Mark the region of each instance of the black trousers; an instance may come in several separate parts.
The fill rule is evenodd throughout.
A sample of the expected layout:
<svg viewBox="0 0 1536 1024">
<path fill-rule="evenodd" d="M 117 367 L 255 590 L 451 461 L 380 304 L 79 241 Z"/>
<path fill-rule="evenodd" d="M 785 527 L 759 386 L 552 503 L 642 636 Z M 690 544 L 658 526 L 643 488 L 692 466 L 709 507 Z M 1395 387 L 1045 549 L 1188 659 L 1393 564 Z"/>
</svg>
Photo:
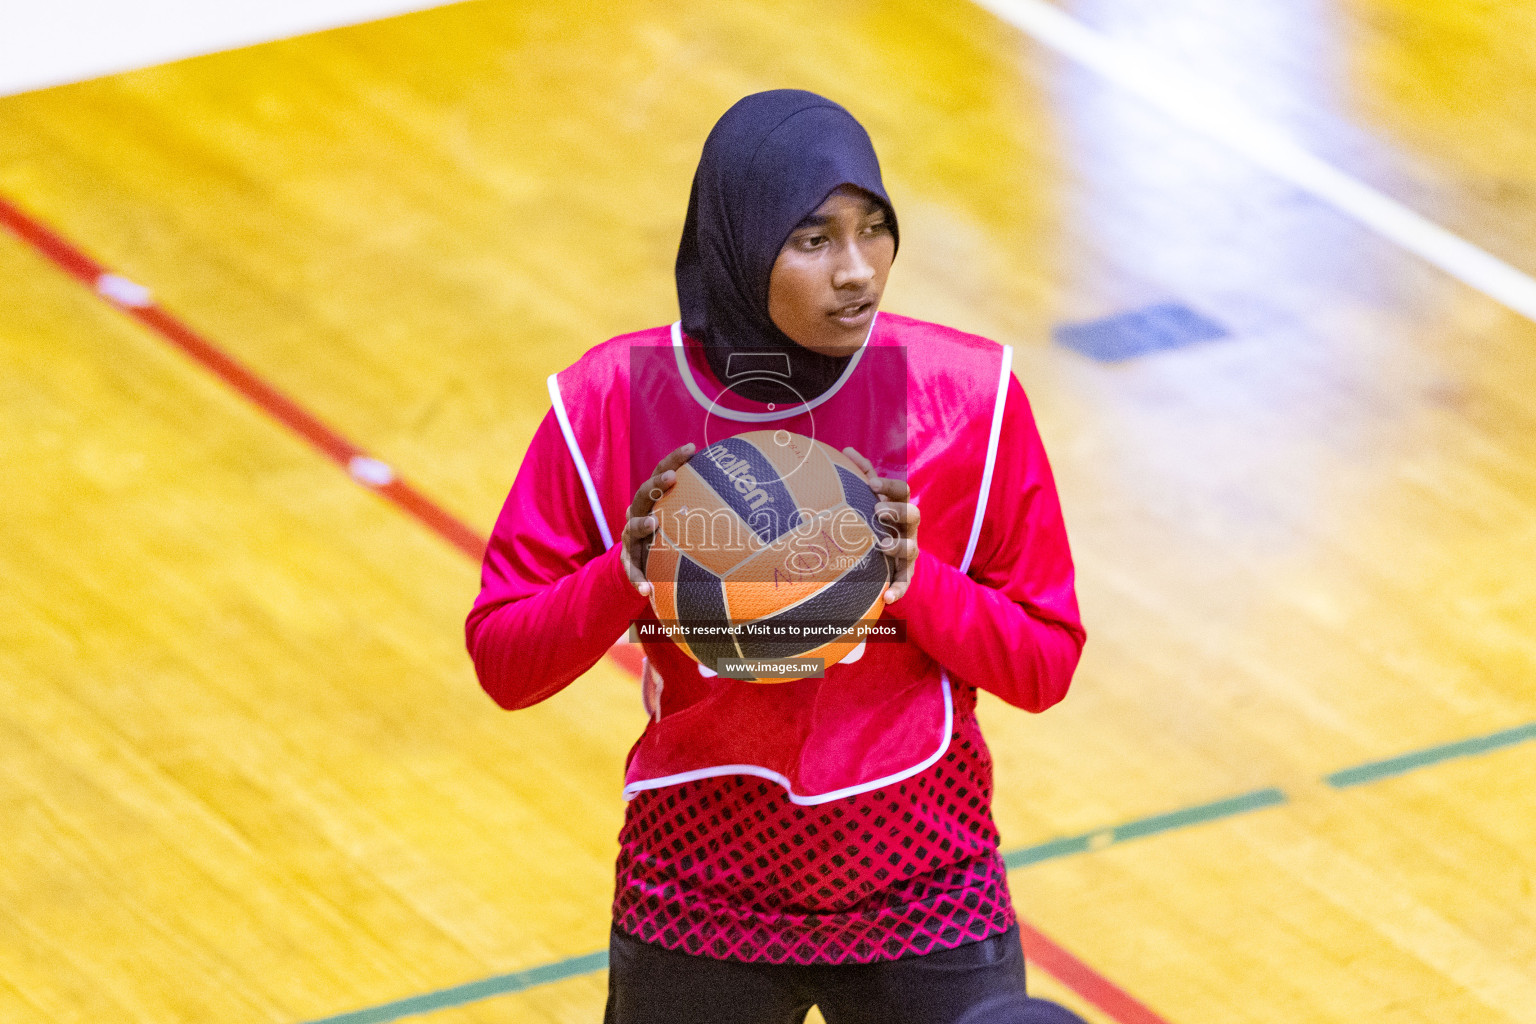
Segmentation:
<svg viewBox="0 0 1536 1024">
<path fill-rule="evenodd" d="M 1017 926 L 997 936 L 953 949 L 868 965 L 803 966 L 744 963 L 690 955 L 655 946 L 616 930 L 611 933 L 609 987 L 605 1024 L 800 1024 L 814 1004 L 830 1024 L 1017 1024 L 1078 1019 L 1048 1015 L 1061 1007 L 1026 998 L 1025 965 Z"/>
</svg>

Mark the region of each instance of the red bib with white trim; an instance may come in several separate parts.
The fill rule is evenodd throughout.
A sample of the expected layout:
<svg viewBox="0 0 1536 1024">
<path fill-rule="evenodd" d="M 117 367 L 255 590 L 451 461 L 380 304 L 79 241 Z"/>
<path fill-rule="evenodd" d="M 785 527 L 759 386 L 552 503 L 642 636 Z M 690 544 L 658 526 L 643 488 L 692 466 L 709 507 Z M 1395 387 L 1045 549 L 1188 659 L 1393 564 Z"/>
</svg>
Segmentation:
<svg viewBox="0 0 1536 1024">
<path fill-rule="evenodd" d="M 605 545 L 614 543 L 635 490 L 665 454 L 690 441 L 701 451 L 716 440 L 748 431 L 783 428 L 843 448 L 851 445 L 872 461 L 881 476 L 906 477 L 922 514 L 919 542 L 926 553 L 966 572 L 979 535 L 1011 366 L 1011 350 L 979 337 L 891 314 L 878 315 L 869 338 L 831 389 L 812 401 L 775 409 L 741 399 L 714 379 L 699 345 L 674 326 L 614 338 L 549 380 L 554 408 Z M 948 679 L 932 657 L 912 643 L 868 643 L 860 655 L 827 668 L 825 677 L 765 685 L 710 676 L 672 642 L 646 642 L 645 648 L 655 704 L 652 720 L 630 753 L 624 791 L 627 799 L 640 791 L 716 775 L 752 775 L 775 781 L 799 804 L 815 804 L 888 785 L 923 770 L 944 754 L 953 729 L 953 697 Z"/>
</svg>

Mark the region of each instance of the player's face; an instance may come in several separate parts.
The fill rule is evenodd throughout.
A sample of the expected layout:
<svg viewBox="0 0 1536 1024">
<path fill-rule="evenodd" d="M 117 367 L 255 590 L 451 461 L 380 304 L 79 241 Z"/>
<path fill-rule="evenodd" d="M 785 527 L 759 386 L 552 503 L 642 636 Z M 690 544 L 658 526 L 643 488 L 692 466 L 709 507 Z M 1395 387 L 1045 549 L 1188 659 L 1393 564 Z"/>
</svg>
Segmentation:
<svg viewBox="0 0 1536 1024">
<path fill-rule="evenodd" d="M 882 295 L 895 252 L 895 241 L 883 207 L 861 190 L 847 185 L 838 188 L 791 232 L 776 259 L 769 281 L 768 311 L 775 325 L 797 344 L 828 356 L 851 355 L 863 343 Z"/>
</svg>

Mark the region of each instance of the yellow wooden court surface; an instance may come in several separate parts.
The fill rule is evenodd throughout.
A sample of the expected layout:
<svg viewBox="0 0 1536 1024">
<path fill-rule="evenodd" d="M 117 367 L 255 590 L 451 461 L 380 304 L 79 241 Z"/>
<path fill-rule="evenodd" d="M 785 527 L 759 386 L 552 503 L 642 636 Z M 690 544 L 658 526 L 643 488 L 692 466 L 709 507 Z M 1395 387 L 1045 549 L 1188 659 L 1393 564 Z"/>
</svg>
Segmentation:
<svg viewBox="0 0 1536 1024">
<path fill-rule="evenodd" d="M 885 306 L 1012 343 L 1062 490 L 1091 640 L 1070 697 L 1042 717 L 983 703 L 1016 902 L 1024 918 L 1171 1024 L 1536 1023 L 1536 741 L 1536 618 L 1536 324 L 973 6 L 954 0 L 565 5 L 481 1 L 0 100 L 0 195 L 122 275 L 148 287 L 163 307 L 485 534 L 547 403 L 544 378 L 604 337 L 676 318 L 671 266 L 694 161 L 712 121 L 741 94 L 784 85 L 818 90 L 846 104 L 873 134 L 903 229 Z M 644 721 L 633 680 L 608 662 L 541 707 L 508 715 L 480 693 L 461 643 L 478 567 L 9 232 L 0 236 L 0 954 L 0 1021 L 304 1023 L 552 964 L 550 982 L 430 1010 L 429 1022 L 600 1020 L 605 974 L 557 965 L 605 948 L 623 756 Z M 1284 128 L 1323 159 L 1527 274 L 1536 272 L 1536 16 L 1529 5 L 1357 0 L 1238 4 L 1207 0 L 1090 0 L 1069 8 L 1082 25 L 1153 52 Z M 1230 336 L 1114 364 L 1053 343 L 1053 328 L 1173 301 L 1219 322 Z M 1101 1024 L 1118 1019 L 1037 968 L 1031 986 Z"/>
</svg>

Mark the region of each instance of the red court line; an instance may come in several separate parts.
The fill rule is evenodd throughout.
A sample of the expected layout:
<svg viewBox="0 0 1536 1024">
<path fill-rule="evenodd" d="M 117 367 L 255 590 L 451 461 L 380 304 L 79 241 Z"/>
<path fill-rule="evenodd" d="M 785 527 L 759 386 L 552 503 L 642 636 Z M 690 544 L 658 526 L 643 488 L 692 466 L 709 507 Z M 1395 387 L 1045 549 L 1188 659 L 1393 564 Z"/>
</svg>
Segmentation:
<svg viewBox="0 0 1536 1024">
<path fill-rule="evenodd" d="M 1166 1020 L 1025 921 L 1020 918 L 1018 922 L 1027 963 L 1037 965 L 1120 1024 L 1169 1024 Z"/>
<path fill-rule="evenodd" d="M 473 529 L 396 476 L 385 482 L 370 482 L 355 461 L 372 457 L 154 302 L 114 298 L 102 279 L 113 277 L 112 272 L 0 195 L 0 223 L 64 271 L 89 287 L 102 299 L 141 322 L 347 471 L 359 484 L 384 497 L 478 563 L 487 543 Z M 1121 1024 L 1168 1024 L 1144 1005 L 1024 921 L 1019 921 L 1025 956 Z M 639 652 L 622 640 L 609 652 L 609 657 L 632 674 L 639 675 Z"/>
<path fill-rule="evenodd" d="M 390 474 L 370 480 L 358 479 L 357 460 L 371 458 L 365 451 L 335 431 L 167 311 L 152 302 L 115 300 L 103 290 L 103 279 L 111 277 L 110 271 L 9 201 L 0 196 L 0 222 L 67 273 L 81 281 L 107 301 L 152 330 L 348 472 L 364 486 L 382 495 L 477 562 L 482 557 L 486 542 L 474 530 L 406 482 Z"/>
</svg>

